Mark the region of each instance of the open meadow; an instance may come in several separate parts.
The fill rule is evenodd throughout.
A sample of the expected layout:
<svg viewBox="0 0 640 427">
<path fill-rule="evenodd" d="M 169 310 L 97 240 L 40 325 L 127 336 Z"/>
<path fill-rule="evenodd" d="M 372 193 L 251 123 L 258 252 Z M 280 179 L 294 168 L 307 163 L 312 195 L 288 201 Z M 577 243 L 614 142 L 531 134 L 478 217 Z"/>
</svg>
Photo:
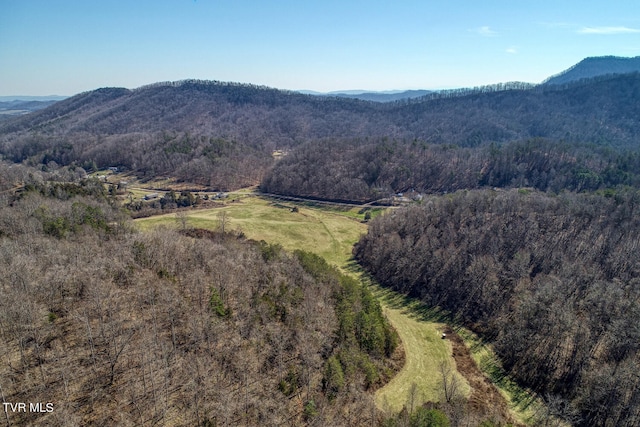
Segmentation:
<svg viewBox="0 0 640 427">
<path fill-rule="evenodd" d="M 356 218 L 358 209 L 340 210 L 328 208 L 306 207 L 301 204 L 289 202 L 276 202 L 257 196 L 244 196 L 229 200 L 224 207 L 200 210 L 183 211 L 186 217 L 186 226 L 210 229 L 219 229 L 224 221 L 226 230 L 242 231 L 248 238 L 282 245 L 288 251 L 299 249 L 316 253 L 348 274 L 359 275 L 353 268 L 346 268 L 351 258 L 351 248 L 368 227 Z M 401 309 L 391 307 L 386 299 L 381 298 L 385 313 L 400 335 L 405 353 L 406 363 L 400 374 L 376 393 L 376 402 L 380 408 L 388 408 L 398 412 L 406 402 L 408 390 L 415 382 L 419 391 L 419 401 L 437 401 L 440 397 L 439 383 L 440 379 L 439 366 L 441 362 L 453 365 L 450 343 L 440 339 L 440 331 L 444 325 L 439 323 L 419 321 L 406 315 Z M 182 227 L 181 214 L 172 213 L 135 220 L 142 231 L 159 226 Z"/>
<path fill-rule="evenodd" d="M 352 246 L 366 230 L 366 225 L 355 219 L 336 211 L 302 207 L 291 203 L 275 202 L 255 196 L 234 197 L 229 196 L 224 206 L 218 208 L 184 211 L 177 215 L 173 213 L 135 220 L 139 227 L 144 230 L 159 226 L 182 227 L 180 217 L 183 213 L 187 217 L 185 226 L 214 230 L 219 229 L 224 221 L 225 231 L 241 231 L 247 237 L 258 241 L 263 240 L 272 244 L 277 243 L 289 251 L 300 249 L 318 254 L 323 257 L 331 264 L 341 267 L 350 259 Z M 294 206 L 298 207 L 298 212 L 292 211 Z"/>
<path fill-rule="evenodd" d="M 440 338 L 447 328 L 445 324 L 434 321 L 422 319 L 417 315 L 420 304 L 399 296 L 394 292 L 385 289 L 375 284 L 371 284 L 372 289 L 383 307 L 384 313 L 398 332 L 405 350 L 405 366 L 386 386 L 377 391 L 375 398 L 377 406 L 389 413 L 399 412 L 410 399 L 412 387 L 415 383 L 414 402 L 437 402 L 443 400 L 443 371 L 450 370 L 458 385 L 458 393 L 468 398 L 470 391 L 470 386 L 464 377 L 456 371 L 456 362 L 452 356 L 452 344 L 450 340 Z"/>
<path fill-rule="evenodd" d="M 277 201 L 247 192 L 241 192 L 230 195 L 220 207 L 208 209 L 195 209 L 137 219 L 136 224 L 143 231 L 158 227 L 190 227 L 217 230 L 224 226 L 226 231 L 232 230 L 243 233 L 247 238 L 279 245 L 289 251 L 300 249 L 318 254 L 346 273 L 370 281 L 352 259 L 352 248 L 362 234 L 366 233 L 367 225 L 359 220 L 359 208 L 335 208 L 302 203 Z M 441 333 L 449 327 L 441 317 L 420 315 L 426 308 L 416 301 L 398 294 L 373 283 L 369 283 L 382 306 L 385 314 L 400 336 L 405 355 L 405 366 L 387 385 L 376 391 L 375 400 L 378 408 L 390 414 L 399 412 L 409 401 L 412 387 L 415 383 L 414 406 L 428 401 L 437 402 L 443 398 L 442 383 L 442 367 L 450 368 L 459 384 L 459 393 L 469 398 L 471 387 L 465 376 L 456 370 L 456 361 L 452 353 L 452 341 L 441 339 Z M 474 353 L 481 352 L 486 355 L 491 350 L 475 342 Z M 512 409 L 522 413 L 523 407 L 517 408 L 515 402 L 505 394 Z"/>
</svg>

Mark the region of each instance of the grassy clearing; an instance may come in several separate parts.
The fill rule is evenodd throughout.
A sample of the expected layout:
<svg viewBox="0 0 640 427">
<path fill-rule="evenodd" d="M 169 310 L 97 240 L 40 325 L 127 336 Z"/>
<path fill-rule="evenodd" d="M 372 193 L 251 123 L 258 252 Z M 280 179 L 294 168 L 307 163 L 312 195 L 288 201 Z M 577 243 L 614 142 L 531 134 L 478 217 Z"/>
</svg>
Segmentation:
<svg viewBox="0 0 640 427">
<path fill-rule="evenodd" d="M 451 356 L 452 352 L 451 341 L 441 339 L 444 324 L 437 321 L 437 312 L 432 312 L 425 318 L 424 306 L 389 290 L 383 288 L 371 282 L 370 287 L 383 306 L 384 312 L 399 334 L 405 350 L 405 365 L 399 374 L 394 377 L 386 386 L 378 390 L 375 396 L 377 406 L 389 413 L 398 413 L 407 402 L 411 385 L 416 383 L 418 394 L 417 403 L 441 401 L 442 396 L 442 378 L 440 367 L 442 363 L 455 368 L 455 362 Z M 456 372 L 457 377 L 460 382 L 462 394 L 466 396 L 470 395 L 470 387 L 464 378 Z"/>
<path fill-rule="evenodd" d="M 343 215 L 318 209 L 312 209 L 298 205 L 298 212 L 291 212 L 294 203 L 286 202 L 275 203 L 263 198 L 243 194 L 238 197 L 229 196 L 224 207 L 211 209 L 187 211 L 189 226 L 214 230 L 220 226 L 220 214 L 225 211 L 229 229 L 242 231 L 248 238 L 279 244 L 289 251 L 301 249 L 315 253 L 323 257 L 331 264 L 342 267 L 351 256 L 351 249 L 353 245 L 366 230 L 366 225 Z M 167 226 L 179 226 L 175 213 L 136 220 L 137 225 L 143 230 L 162 225 Z"/>
<path fill-rule="evenodd" d="M 428 401 L 436 402 L 442 399 L 442 377 L 439 371 L 441 362 L 449 365 L 453 365 L 451 343 L 440 338 L 442 331 L 441 325 L 431 322 L 422 322 L 410 316 L 402 309 L 397 309 L 384 305 L 384 313 L 398 332 L 405 350 L 405 367 L 386 386 L 378 390 L 375 396 L 377 406 L 389 413 L 398 413 L 407 402 L 412 384 L 416 384 L 418 393 L 416 403 L 420 403 Z M 463 384 L 463 395 L 468 396 L 470 391 L 468 383 L 458 374 L 459 381 Z"/>
<path fill-rule="evenodd" d="M 363 274 L 358 266 L 350 260 L 352 246 L 366 230 L 366 225 L 356 220 L 359 208 L 341 209 L 290 202 L 274 201 L 253 195 L 250 191 L 230 193 L 223 207 L 203 210 L 186 211 L 189 226 L 208 229 L 217 229 L 220 224 L 220 214 L 225 211 L 229 229 L 241 230 L 248 238 L 279 244 L 289 251 L 301 249 L 318 254 L 347 273 L 357 276 Z M 441 381 L 440 364 L 456 365 L 451 354 L 451 342 L 441 339 L 442 329 L 448 321 L 447 314 L 431 308 L 372 283 L 372 290 L 382 304 L 385 314 L 399 334 L 405 351 L 406 363 L 400 373 L 375 394 L 376 403 L 381 410 L 399 412 L 407 401 L 409 390 L 414 382 L 419 394 L 414 404 L 440 400 Z M 509 382 L 503 375 L 501 380 L 495 368 L 497 360 L 488 347 L 466 330 L 456 327 L 456 331 L 463 337 L 478 365 L 501 389 L 519 419 L 526 420 L 532 414 L 530 403 L 527 399 L 528 394 Z M 159 226 L 180 227 L 175 213 L 135 220 L 142 231 Z M 464 394 L 469 395 L 469 384 L 460 376 Z M 294 206 L 298 208 L 298 212 L 290 211 Z"/>
<path fill-rule="evenodd" d="M 273 201 L 259 197 L 243 197 L 220 208 L 188 211 L 188 226 L 211 229 L 219 228 L 221 212 L 225 212 L 230 229 L 241 230 L 249 238 L 280 244 L 287 250 L 303 249 L 321 255 L 330 263 L 355 276 L 360 276 L 361 272 L 354 263 L 350 263 L 352 246 L 366 230 L 366 225 L 354 219 L 354 213 L 358 215 L 359 208 L 339 209 L 324 206 L 320 207 L 291 202 Z M 419 394 L 416 404 L 440 399 L 441 376 L 439 371 L 440 363 L 453 364 L 450 342 L 440 339 L 443 324 L 416 318 L 414 310 L 400 302 L 405 300 L 396 294 L 376 286 L 374 291 L 382 303 L 387 316 L 400 335 L 405 350 L 406 364 L 398 376 L 376 393 L 376 402 L 381 409 L 399 411 L 406 402 L 411 384 L 416 383 Z M 164 225 L 178 228 L 179 223 L 174 213 L 135 220 L 142 230 Z M 299 212 L 290 212 L 294 206 L 298 207 Z M 382 210 L 376 209 L 378 215 Z"/>
<path fill-rule="evenodd" d="M 438 338 L 445 324 L 449 324 L 463 340 L 480 371 L 496 386 L 506 401 L 514 417 L 523 424 L 530 424 L 539 413 L 544 413 L 544 404 L 537 396 L 517 384 L 505 373 L 498 358 L 491 347 L 480 339 L 476 334 L 453 321 L 449 313 L 439 309 L 426 306 L 419 301 L 399 294 L 372 283 L 373 292 L 382 303 L 386 314 L 398 330 L 404 345 L 412 345 L 420 333 L 433 335 L 433 327 Z M 422 369 L 437 369 L 440 365 L 435 361 L 428 366 L 424 366 L 424 361 L 411 362 L 409 354 L 416 354 L 419 348 L 407 352 L 407 363 L 402 372 L 376 394 L 376 402 L 381 408 L 385 401 L 389 401 L 391 408 L 398 408 L 399 401 L 405 400 L 408 392 L 406 387 L 414 376 L 419 375 Z M 451 354 L 451 346 L 447 340 L 436 340 L 429 344 L 430 358 L 443 357 L 442 348 L 439 352 L 433 348 L 439 345 L 449 344 L 447 356 Z M 413 330 L 413 335 L 406 337 L 402 333 L 406 330 Z M 432 395 L 425 400 L 438 400 L 440 395 Z M 394 400 L 394 393 L 399 394 L 400 398 Z M 410 325 L 412 320 L 418 325 Z M 468 393 L 469 389 L 465 387 L 464 392 Z M 423 332 L 417 329 L 419 324 Z M 405 377 L 404 383 L 399 379 Z"/>
<path fill-rule="evenodd" d="M 372 219 L 383 213 L 388 208 L 378 207 L 372 207 L 368 206 L 364 207 L 354 206 L 347 206 L 333 205 L 328 203 L 324 203 L 308 201 L 306 202 L 297 203 L 298 205 L 333 213 L 362 221 L 365 217 L 366 212 L 368 212 L 371 220 Z"/>
</svg>

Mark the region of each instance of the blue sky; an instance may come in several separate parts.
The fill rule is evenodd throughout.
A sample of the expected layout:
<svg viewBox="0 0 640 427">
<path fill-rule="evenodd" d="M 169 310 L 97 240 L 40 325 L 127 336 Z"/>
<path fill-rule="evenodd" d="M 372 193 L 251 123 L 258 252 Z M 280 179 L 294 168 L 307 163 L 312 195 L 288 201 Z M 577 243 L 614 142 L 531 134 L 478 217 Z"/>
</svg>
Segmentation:
<svg viewBox="0 0 640 427">
<path fill-rule="evenodd" d="M 260 84 L 285 89 L 327 91 L 354 89 L 381 90 L 406 89 L 433 89 L 474 86 L 509 81 L 539 82 L 591 55 L 640 56 L 640 5 L 639 1 L 540 0 L 536 1 L 468 0 L 413 1 L 255 0 L 0 0 L 0 95 L 70 95 L 99 87 L 114 86 L 133 88 L 154 82 L 192 78 Z"/>
</svg>

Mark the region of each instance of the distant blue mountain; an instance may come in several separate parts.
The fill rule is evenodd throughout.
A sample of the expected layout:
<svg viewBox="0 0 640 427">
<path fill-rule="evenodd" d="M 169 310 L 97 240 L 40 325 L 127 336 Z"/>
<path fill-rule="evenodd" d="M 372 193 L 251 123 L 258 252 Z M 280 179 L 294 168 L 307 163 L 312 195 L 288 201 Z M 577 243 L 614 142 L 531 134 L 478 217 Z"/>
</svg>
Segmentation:
<svg viewBox="0 0 640 427">
<path fill-rule="evenodd" d="M 46 108 L 59 101 L 51 98 L 60 98 L 59 100 L 65 99 L 67 97 L 0 97 L 0 119 L 6 119 L 11 117 L 25 114 Z"/>
<path fill-rule="evenodd" d="M 640 56 L 634 57 L 603 56 L 586 58 L 568 69 L 546 79 L 541 85 L 561 85 L 584 79 L 592 78 L 605 75 L 624 74 L 636 72 L 640 72 Z M 424 90 L 388 91 L 345 90 L 324 93 L 313 91 L 298 91 L 301 93 L 318 96 L 328 96 L 357 99 L 379 102 L 391 102 L 400 100 L 418 98 L 430 94 L 434 94 L 440 91 Z"/>
<path fill-rule="evenodd" d="M 302 93 L 317 96 L 326 96 L 364 100 L 378 102 L 390 102 L 408 99 L 418 98 L 433 92 L 428 90 L 417 90 L 395 91 L 376 91 L 354 90 L 346 90 L 344 91 L 337 91 L 325 93 L 310 91 L 298 91 Z"/>
<path fill-rule="evenodd" d="M 605 56 L 601 57 L 593 57 L 587 58 L 566 70 L 549 78 L 542 83 L 545 85 L 559 85 L 581 80 L 605 75 L 624 74 L 636 72 L 640 72 L 640 56 L 628 58 L 626 57 Z"/>
<path fill-rule="evenodd" d="M 26 96 L 17 95 L 13 96 L 0 96 L 0 102 L 23 101 L 59 101 L 68 98 L 67 96 L 50 95 L 48 96 Z"/>
</svg>

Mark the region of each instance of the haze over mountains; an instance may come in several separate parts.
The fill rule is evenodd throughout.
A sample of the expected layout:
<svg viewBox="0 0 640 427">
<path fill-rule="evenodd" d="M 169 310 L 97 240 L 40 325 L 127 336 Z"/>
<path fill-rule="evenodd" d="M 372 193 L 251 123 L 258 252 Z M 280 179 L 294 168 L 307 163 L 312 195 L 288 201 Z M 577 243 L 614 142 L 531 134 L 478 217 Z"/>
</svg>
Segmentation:
<svg viewBox="0 0 640 427">
<path fill-rule="evenodd" d="M 310 91 L 299 91 L 302 93 L 320 96 L 333 96 L 345 98 L 359 99 L 367 101 L 382 102 L 388 102 L 418 98 L 433 92 L 428 90 L 417 90 L 395 91 L 377 91 L 351 90 L 349 91 L 340 91 L 325 93 Z"/>
<path fill-rule="evenodd" d="M 612 74 L 625 74 L 640 71 L 640 57 L 633 57 L 631 58 L 610 56 L 586 58 L 568 69 L 548 78 L 542 82 L 542 84 L 553 85 L 564 84 L 583 79 Z M 397 101 L 403 99 L 410 99 L 422 97 L 430 93 L 439 92 L 436 90 L 423 90 L 389 91 L 367 91 L 363 90 L 341 91 L 337 91 L 325 93 L 310 91 L 299 91 L 303 93 L 322 96 L 334 96 L 380 102 L 388 102 Z"/>
<path fill-rule="evenodd" d="M 55 95 L 45 96 L 0 96 L 0 120 L 6 119 L 15 116 L 22 115 L 48 107 L 56 102 L 68 98 L 65 96 L 59 96 Z"/>
<path fill-rule="evenodd" d="M 7 118 L 14 116 L 26 114 L 45 108 L 52 105 L 57 101 L 67 98 L 65 97 L 0 97 L 0 119 Z"/>
<path fill-rule="evenodd" d="M 628 57 L 604 56 L 586 58 L 568 69 L 546 79 L 541 84 L 562 84 L 586 78 L 590 78 L 610 74 L 622 74 L 640 71 L 640 57 L 626 58 Z M 321 92 L 310 90 L 300 90 L 296 92 L 309 95 L 351 98 L 379 102 L 389 102 L 417 98 L 439 91 L 431 89 L 417 89 L 415 90 L 392 90 L 382 91 L 360 90 L 344 90 L 328 92 Z M 0 103 L 15 101 L 36 101 L 41 102 L 58 101 L 68 98 L 67 96 L 49 95 L 51 96 L 0 96 Z"/>
</svg>

